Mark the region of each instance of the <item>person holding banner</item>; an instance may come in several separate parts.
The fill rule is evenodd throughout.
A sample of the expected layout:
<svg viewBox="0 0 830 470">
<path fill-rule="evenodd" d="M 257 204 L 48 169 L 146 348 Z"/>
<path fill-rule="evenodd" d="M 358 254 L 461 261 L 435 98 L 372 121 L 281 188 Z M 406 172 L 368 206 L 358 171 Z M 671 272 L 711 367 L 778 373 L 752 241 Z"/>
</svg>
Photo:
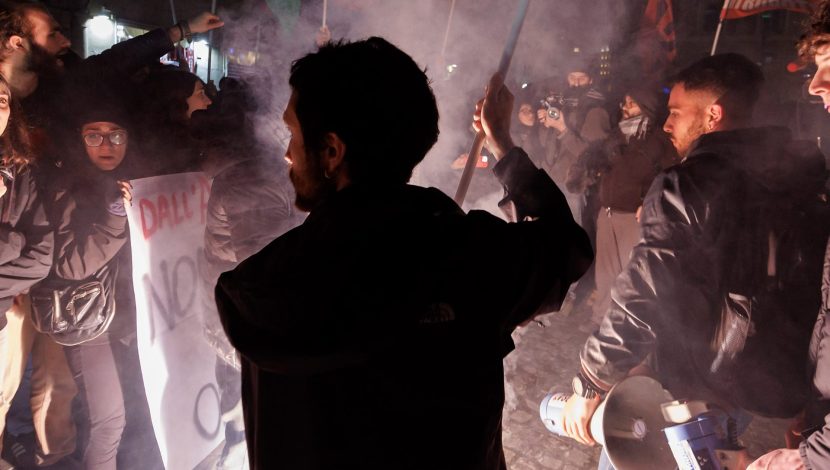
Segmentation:
<svg viewBox="0 0 830 470">
<path fill-rule="evenodd" d="M 298 208 L 310 212 L 303 224 L 281 236 L 219 279 L 215 296 L 225 331 L 242 356 L 243 402 L 251 468 L 472 469 L 506 469 L 501 442 L 501 420 L 504 397 L 503 358 L 513 347 L 510 335 L 515 327 L 560 304 L 572 282 L 586 272 L 593 256 L 588 237 L 571 216 L 565 197 L 546 173 L 536 168 L 522 149 L 515 147 L 509 133 L 513 99 L 499 75 L 492 76 L 484 99 L 475 108 L 474 127 L 486 134 L 486 143 L 499 162 L 492 169 L 505 187 L 514 224 L 480 210 L 465 214 L 449 197 L 437 190 L 407 185 L 413 170 L 438 138 L 438 110 L 427 77 L 410 56 L 380 37 L 360 41 L 330 43 L 294 62 L 289 82 L 293 91 L 283 118 L 292 136 L 286 154 Z M 388 119 L 388 103 L 408 102 L 407 112 Z M 495 288 L 483 295 L 479 285 L 482 273 L 492 273 Z M 459 239 L 470 244 L 459 249 Z"/>
<path fill-rule="evenodd" d="M 71 87 L 74 98 L 66 98 L 72 104 L 75 133 L 67 144 L 60 170 L 44 174 L 43 179 L 49 182 L 48 210 L 55 229 L 55 255 L 53 267 L 48 279 L 66 283 L 86 282 L 105 267 L 114 274 L 113 287 L 105 286 L 103 295 L 114 295 L 115 309 L 111 322 L 100 336 L 90 338 L 79 344 L 64 346 L 64 352 L 78 388 L 82 412 L 79 443 L 84 469 L 115 469 L 119 445 L 126 425 L 124 389 L 135 385 L 121 383 L 125 368 L 137 367 L 134 350 L 128 346 L 135 335 L 136 326 L 128 227 L 125 206 L 131 198 L 126 169 L 132 150 L 129 113 L 115 93 L 98 83 L 94 92 L 89 84 Z M 142 455 L 148 465 L 152 467 L 153 455 Z"/>
</svg>

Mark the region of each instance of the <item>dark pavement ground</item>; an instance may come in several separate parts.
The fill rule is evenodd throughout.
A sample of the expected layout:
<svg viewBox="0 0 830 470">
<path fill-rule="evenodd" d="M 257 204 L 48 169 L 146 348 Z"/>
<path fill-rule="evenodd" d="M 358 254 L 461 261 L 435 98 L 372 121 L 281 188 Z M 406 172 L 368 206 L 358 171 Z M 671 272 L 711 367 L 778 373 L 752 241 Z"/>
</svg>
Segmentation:
<svg viewBox="0 0 830 470">
<path fill-rule="evenodd" d="M 505 359 L 505 385 L 507 398 L 504 413 L 503 443 L 509 470 L 522 470 L 596 469 L 600 448 L 581 445 L 570 439 L 559 437 L 546 430 L 539 417 L 539 403 L 549 391 L 565 392 L 570 390 L 570 382 L 578 367 L 578 353 L 588 335 L 587 331 L 580 331 L 579 327 L 589 321 L 589 311 L 576 309 L 568 318 L 554 312 L 539 318 L 548 325 L 543 328 L 537 322 L 532 322 L 516 331 L 513 336 L 517 348 Z M 741 442 L 748 448 L 751 456 L 758 457 L 768 450 L 784 446 L 784 433 L 789 421 L 755 417 L 749 428 L 741 437 Z"/>
</svg>

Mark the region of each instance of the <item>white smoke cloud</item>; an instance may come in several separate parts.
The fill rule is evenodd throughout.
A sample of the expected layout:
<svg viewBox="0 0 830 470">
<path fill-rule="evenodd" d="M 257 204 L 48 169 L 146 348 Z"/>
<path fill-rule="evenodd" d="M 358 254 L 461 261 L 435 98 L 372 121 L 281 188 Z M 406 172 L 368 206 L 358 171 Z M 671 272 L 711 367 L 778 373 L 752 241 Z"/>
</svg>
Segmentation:
<svg viewBox="0 0 830 470">
<path fill-rule="evenodd" d="M 441 115 L 439 141 L 416 170 L 413 182 L 426 186 L 435 186 L 453 195 L 462 171 L 450 169 L 450 163 L 462 153 L 466 153 L 473 137 L 470 125 L 474 103 L 482 95 L 484 85 L 497 67 L 518 1 L 499 0 L 456 0 L 444 54 L 441 58 L 452 0 L 328 0 L 327 23 L 334 39 L 358 40 L 373 36 L 382 36 L 408 53 L 424 68 L 432 81 Z M 514 93 L 521 82 L 538 82 L 559 74 L 558 65 L 577 47 L 589 55 L 612 42 L 619 29 L 617 20 L 625 8 L 611 0 L 588 2 L 573 0 L 532 0 L 508 77 Z M 281 113 L 289 94 L 287 78 L 291 61 L 313 50 L 316 31 L 321 27 L 323 0 L 303 2 L 301 17 L 291 31 L 281 30 L 278 22 L 269 11 L 251 1 L 237 11 L 219 12 L 228 19 L 223 32 L 225 44 L 259 49 L 261 63 L 273 73 L 274 89 L 259 91 L 270 94 L 273 105 L 266 114 L 258 117 L 266 141 L 280 143 L 284 136 L 279 136 Z M 390 113 L 405 112 L 406 103 L 390 104 Z M 473 182 L 491 177 L 478 171 Z M 451 74 L 446 67 L 455 65 Z"/>
</svg>

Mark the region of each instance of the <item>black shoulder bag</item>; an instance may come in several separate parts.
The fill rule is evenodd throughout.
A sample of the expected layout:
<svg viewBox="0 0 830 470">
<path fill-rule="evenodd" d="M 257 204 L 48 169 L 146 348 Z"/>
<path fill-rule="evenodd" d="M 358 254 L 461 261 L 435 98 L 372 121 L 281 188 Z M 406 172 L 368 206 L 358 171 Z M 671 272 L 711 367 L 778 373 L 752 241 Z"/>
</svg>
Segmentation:
<svg viewBox="0 0 830 470">
<path fill-rule="evenodd" d="M 117 263 L 112 260 L 92 275 L 82 281 L 70 281 L 50 276 L 39 283 L 31 289 L 30 294 L 32 305 L 32 317 L 35 328 L 40 332 L 49 336 L 57 343 L 66 346 L 73 346 L 93 340 L 106 332 L 114 317 L 116 308 L 115 295 L 115 287 L 118 270 Z"/>
</svg>

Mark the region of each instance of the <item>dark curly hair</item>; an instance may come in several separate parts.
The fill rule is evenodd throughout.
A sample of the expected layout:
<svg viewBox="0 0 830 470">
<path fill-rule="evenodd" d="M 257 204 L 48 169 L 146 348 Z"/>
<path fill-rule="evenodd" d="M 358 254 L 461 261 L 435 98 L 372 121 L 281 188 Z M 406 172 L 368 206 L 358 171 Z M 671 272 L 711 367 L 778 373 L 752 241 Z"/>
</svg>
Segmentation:
<svg viewBox="0 0 830 470">
<path fill-rule="evenodd" d="M 0 60 L 5 59 L 9 53 L 6 47 L 9 39 L 13 36 L 27 37 L 31 32 L 32 27 L 26 17 L 26 13 L 31 10 L 37 10 L 45 13 L 50 14 L 47 8 L 42 4 L 30 1 L 16 0 L 0 0 Z"/>
<path fill-rule="evenodd" d="M 815 58 L 817 50 L 823 46 L 830 44 L 830 1 L 824 0 L 816 9 L 806 25 L 806 30 L 800 39 L 797 45 L 798 55 L 803 62 L 812 62 Z"/>
<path fill-rule="evenodd" d="M 409 55 L 382 38 L 372 37 L 365 40 L 353 42 L 331 42 L 293 63 L 289 83 L 296 94 L 296 111 L 307 150 L 310 154 L 318 155 L 324 147 L 324 136 L 330 132 L 337 134 L 348 147 L 344 158 L 348 164 L 349 175 L 354 183 L 386 184 L 400 184 L 408 182 L 414 168 L 423 158 L 436 141 L 439 133 L 437 105 L 428 78 Z M 405 104 L 406 113 L 392 112 L 391 108 Z"/>
<path fill-rule="evenodd" d="M 149 99 L 143 100 L 140 107 L 144 118 L 150 119 L 152 123 L 167 125 L 186 125 L 188 120 L 187 112 L 188 108 L 187 99 L 193 94 L 196 83 L 202 81 L 197 75 L 180 69 L 161 68 L 151 72 L 144 85 L 144 92 Z"/>
</svg>

